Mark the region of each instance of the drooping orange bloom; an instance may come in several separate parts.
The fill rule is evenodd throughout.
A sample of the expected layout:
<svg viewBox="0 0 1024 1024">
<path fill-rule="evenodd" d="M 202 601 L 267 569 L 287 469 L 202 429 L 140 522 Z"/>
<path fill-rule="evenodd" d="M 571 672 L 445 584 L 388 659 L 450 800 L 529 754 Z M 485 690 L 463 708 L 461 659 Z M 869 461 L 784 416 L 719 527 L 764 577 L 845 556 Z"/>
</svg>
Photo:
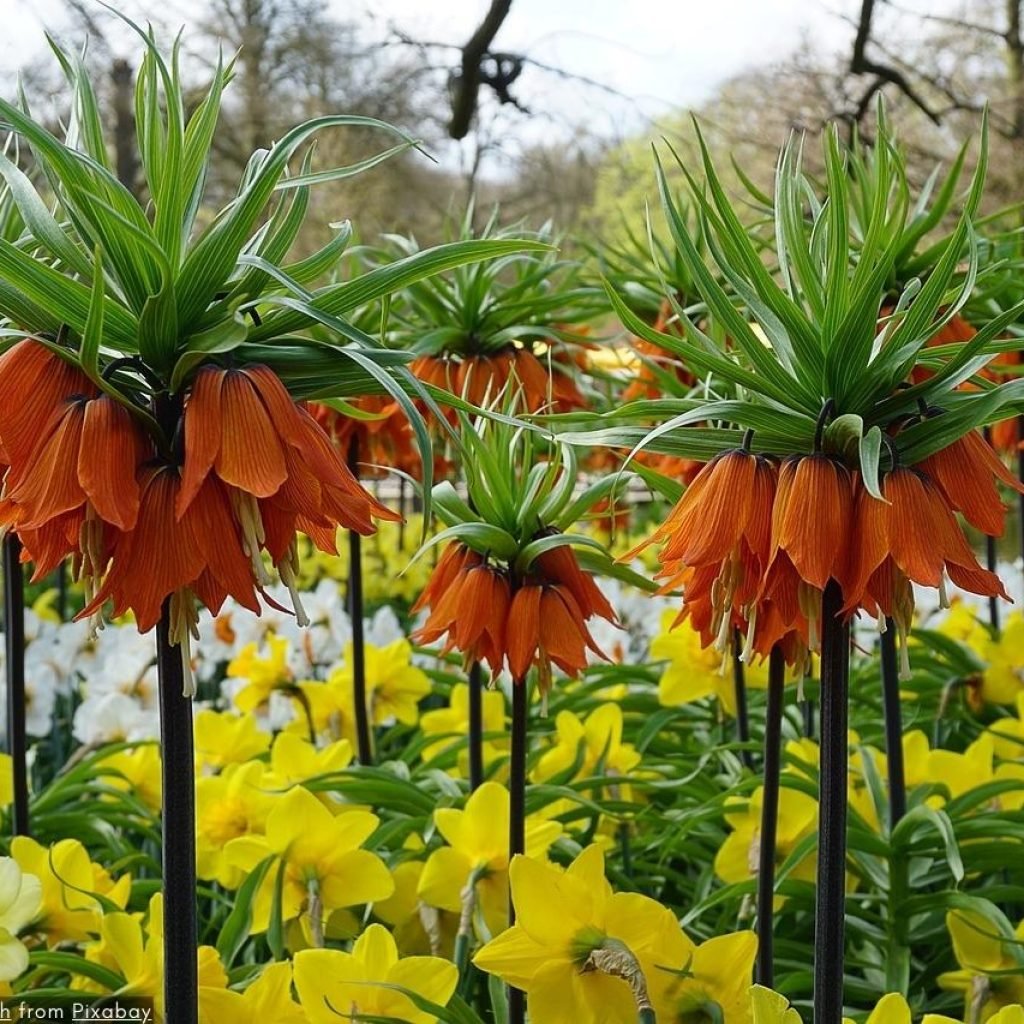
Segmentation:
<svg viewBox="0 0 1024 1024">
<path fill-rule="evenodd" d="M 125 406 L 98 391 L 87 377 L 37 341 L 21 341 L 0 359 L 0 389 L 29 388 L 21 402 L 5 402 L 0 417 L 0 438 L 10 463 L 5 482 L 0 522 L 16 529 L 23 543 L 25 560 L 35 562 L 34 580 L 41 578 L 70 555 L 76 555 L 83 575 L 92 580 L 104 571 L 110 529 L 132 530 L 140 508 L 137 469 L 153 452 L 143 427 Z"/>
<path fill-rule="evenodd" d="M 446 635 L 444 653 L 456 649 L 463 653 L 468 661 L 486 661 L 493 675 L 500 672 L 506 656 L 506 626 L 512 595 L 508 573 L 486 561 L 483 556 L 462 544 L 454 543 L 445 548 L 423 592 L 413 607 L 413 613 L 429 607 L 430 615 L 414 636 L 416 643 L 430 644 Z"/>
<path fill-rule="evenodd" d="M 585 407 L 586 402 L 571 376 L 554 361 L 550 373 L 531 351 L 510 345 L 492 354 L 455 357 L 449 355 L 420 357 L 411 364 L 410 369 L 421 381 L 446 389 L 477 406 L 494 399 L 506 390 L 511 379 L 522 390 L 524 408 L 529 412 L 545 411 L 562 412 Z"/>
<path fill-rule="evenodd" d="M 997 480 L 1024 494 L 1024 485 L 1011 474 L 990 445 L 977 431 L 971 431 L 947 447 L 921 461 L 919 467 L 937 483 L 951 508 L 962 513 L 968 522 L 990 536 L 1002 536 L 1005 525 L 1006 505 L 1002 502 L 996 484 Z"/>
<path fill-rule="evenodd" d="M 663 592 L 683 587 L 684 603 L 681 618 L 689 617 L 707 643 L 715 642 L 723 649 L 739 616 L 751 622 L 757 617 L 753 605 L 758 595 L 771 552 L 771 526 L 776 487 L 776 465 L 769 459 L 737 448 L 717 456 L 699 472 L 662 525 L 639 547 L 625 557 L 631 557 L 651 543 L 664 542 L 659 555 L 662 567 L 657 576 L 664 581 Z"/>
<path fill-rule="evenodd" d="M 811 650 L 818 650 L 821 595 L 831 578 L 843 585 L 848 567 L 847 551 L 853 520 L 853 477 L 843 464 L 824 454 L 816 453 L 812 455 L 786 458 L 780 469 L 771 529 L 771 555 L 759 597 L 773 603 L 784 623 L 791 627 L 806 621 L 806 645 Z"/>
<path fill-rule="evenodd" d="M 189 640 L 196 632 L 198 620 L 195 601 L 197 597 L 216 615 L 228 595 L 256 614 L 260 610 L 251 563 L 245 552 L 226 488 L 215 475 L 207 476 L 180 516 L 176 511 L 182 485 L 179 469 L 166 465 L 145 468 L 140 473 L 141 496 L 137 522 L 133 530 L 117 533 L 110 549 L 110 565 L 102 584 L 78 617 L 93 615 L 110 599 L 115 617 L 131 611 L 141 632 L 149 631 L 159 620 L 165 599 L 171 598 L 171 642 L 181 646 L 188 696 L 192 693 Z"/>
<path fill-rule="evenodd" d="M 414 636 L 415 642 L 427 644 L 446 636 L 444 651 L 460 650 L 468 661 L 485 661 L 494 676 L 506 665 L 517 683 L 522 681 L 531 666 L 537 664 L 542 691 L 550 688 L 552 663 L 573 678 L 587 665 L 587 648 L 602 656 L 585 623 L 594 615 L 615 621 L 614 611 L 589 574 L 582 571 L 572 551 L 563 545 L 538 557 L 524 579 L 513 580 L 511 572 L 494 564 L 459 542 L 447 546 L 413 611 L 431 608 L 427 621 Z"/>
<path fill-rule="evenodd" d="M 893 618 L 904 639 L 911 626 L 914 607 L 912 583 L 938 589 L 944 598 L 945 577 L 963 589 L 980 595 L 1008 597 L 998 576 L 980 566 L 938 485 L 922 469 L 898 467 L 885 476 L 881 486 L 885 501 L 876 500 L 861 487 L 857 491 L 849 576 L 844 587 L 845 612 L 861 607 L 874 614 Z"/>
<path fill-rule="evenodd" d="M 240 369 L 203 368 L 197 374 L 184 411 L 185 457 L 175 511 L 181 518 L 211 474 L 224 484 L 243 538 L 242 543 L 258 582 L 267 582 L 260 552 L 266 550 L 295 598 L 295 540 L 297 530 L 307 533 L 319 548 L 335 554 L 337 528 L 341 526 L 365 535 L 374 532 L 373 518 L 398 519 L 397 515 L 379 503 L 361 486 L 313 417 L 293 400 L 277 376 L 264 365 Z"/>
<path fill-rule="evenodd" d="M 939 330 L 932 335 L 925 344 L 926 348 L 952 344 L 960 344 L 970 341 L 977 333 L 974 327 L 965 319 L 960 314 L 956 314 Z M 921 366 L 916 366 L 911 373 L 911 382 L 917 384 L 927 380 L 934 376 L 934 370 Z M 892 307 L 884 307 L 882 311 L 883 317 L 892 314 Z"/>
<path fill-rule="evenodd" d="M 100 590 L 82 614 L 90 614 L 108 598 L 112 600 L 114 617 L 132 611 L 141 632 L 149 630 L 158 622 L 164 598 L 182 590 L 203 591 L 211 598 L 211 611 L 216 614 L 227 593 L 252 611 L 258 610 L 252 573 L 242 548 L 225 489 L 215 477 L 206 480 L 180 517 L 175 510 L 181 487 L 179 471 L 171 465 L 144 469 L 140 475 L 142 495 L 136 529 L 119 534 L 113 544 L 110 568 Z"/>
<path fill-rule="evenodd" d="M 360 476 L 381 478 L 392 468 L 414 475 L 418 473 L 420 465 L 412 429 L 398 402 L 389 396 L 372 395 L 356 398 L 350 403 L 355 409 L 367 415 L 365 419 L 343 413 L 321 403 L 310 403 L 309 412 L 330 437 L 336 448 L 348 462 L 358 464 Z"/>
</svg>

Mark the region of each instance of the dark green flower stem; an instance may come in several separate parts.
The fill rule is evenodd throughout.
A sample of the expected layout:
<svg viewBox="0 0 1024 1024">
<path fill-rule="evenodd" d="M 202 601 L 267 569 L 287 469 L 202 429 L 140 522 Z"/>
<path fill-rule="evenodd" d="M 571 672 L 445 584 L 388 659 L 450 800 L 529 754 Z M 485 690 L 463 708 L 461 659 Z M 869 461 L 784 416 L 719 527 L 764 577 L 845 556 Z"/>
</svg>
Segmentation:
<svg viewBox="0 0 1024 1024">
<path fill-rule="evenodd" d="M 170 598 L 166 598 L 157 628 L 157 662 L 160 709 L 163 795 L 162 840 L 164 911 L 163 922 L 165 1017 L 176 1024 L 197 1024 L 198 1012 L 196 873 L 195 844 L 195 791 L 192 700 L 183 696 L 184 676 L 179 648 L 170 643 Z"/>
<path fill-rule="evenodd" d="M 781 726 L 783 714 L 785 681 L 785 662 L 782 650 L 777 644 L 770 652 L 764 746 L 763 782 L 757 891 L 757 917 L 758 951 L 756 966 L 757 983 L 771 989 L 774 984 L 773 925 L 776 851 L 781 763 Z"/>
<path fill-rule="evenodd" d="M 1024 572 L 1024 494 L 1018 494 L 1018 552 L 1022 560 L 1022 572 Z M 1024 448 L 1018 448 L 1017 459 L 1017 479 L 1024 483 Z M 1017 430 L 1016 435 L 1018 446 L 1024 439 L 1024 414 L 1017 417 Z"/>
<path fill-rule="evenodd" d="M 513 681 L 512 692 L 512 716 L 509 787 L 510 793 L 509 861 L 516 855 L 525 853 L 525 815 L 526 761 L 528 734 L 529 691 L 525 679 Z M 520 989 L 509 987 L 509 1024 L 525 1024 L 525 995 Z M 509 925 L 515 924 L 515 908 L 510 894 L 509 905 Z"/>
<path fill-rule="evenodd" d="M 12 829 L 15 835 L 29 835 L 29 814 L 27 764 L 24 611 L 24 583 L 21 559 L 22 546 L 18 537 L 11 531 L 4 536 L 2 553 L 4 589 L 7 738 L 7 751 L 12 759 L 13 776 Z"/>
<path fill-rule="evenodd" d="M 880 638 L 883 701 L 889 792 L 889 827 L 891 832 L 906 813 L 906 788 L 902 741 L 902 723 L 896 643 L 896 626 L 892 618 L 886 618 L 886 628 Z"/>
<path fill-rule="evenodd" d="M 880 642 L 888 785 L 890 843 L 894 831 L 906 812 L 906 787 L 902 740 L 902 720 L 899 687 L 899 674 L 896 643 L 897 630 L 893 619 L 887 618 Z M 906 925 L 902 907 L 907 895 L 909 882 L 907 857 L 890 846 L 887 921 L 888 947 L 886 958 L 886 991 L 906 994 L 909 977 L 909 946 L 906 939 Z"/>
<path fill-rule="evenodd" d="M 468 711 L 468 732 L 469 782 L 471 792 L 477 790 L 484 780 L 483 743 L 483 676 L 481 663 L 474 661 L 470 668 L 468 679 L 469 696 Z"/>
<path fill-rule="evenodd" d="M 371 765 L 373 760 L 373 752 L 366 687 L 364 619 L 364 594 L 362 573 L 361 536 L 354 530 L 349 530 L 349 562 L 348 607 L 351 622 L 353 689 L 353 700 L 358 760 L 361 765 Z M 358 475 L 357 444 L 354 438 L 350 449 L 348 463 L 354 475 Z"/>
<path fill-rule="evenodd" d="M 820 751 L 820 785 L 814 966 L 814 1024 L 842 1024 L 845 939 L 845 893 L 848 760 L 848 698 L 850 639 L 849 625 L 842 617 L 843 598 L 840 584 L 831 579 L 825 589 L 822 602 L 822 629 L 820 693 L 821 734 Z"/>
<path fill-rule="evenodd" d="M 985 539 L 986 567 L 990 572 L 996 573 L 998 567 L 997 538 L 986 534 Z M 1000 615 L 999 598 L 996 594 L 988 597 L 989 615 L 989 622 L 993 629 L 998 631 L 1000 627 Z M 985 427 L 983 433 L 986 444 L 991 445 L 991 431 L 990 427 Z"/>
</svg>

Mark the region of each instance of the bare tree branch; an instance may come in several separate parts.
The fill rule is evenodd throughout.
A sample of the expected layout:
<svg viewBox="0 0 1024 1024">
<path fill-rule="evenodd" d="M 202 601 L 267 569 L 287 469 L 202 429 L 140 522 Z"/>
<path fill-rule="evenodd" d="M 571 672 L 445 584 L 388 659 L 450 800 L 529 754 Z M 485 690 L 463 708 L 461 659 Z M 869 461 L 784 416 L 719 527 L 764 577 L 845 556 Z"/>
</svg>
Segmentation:
<svg viewBox="0 0 1024 1024">
<path fill-rule="evenodd" d="M 510 11 L 512 0 L 493 0 L 484 20 L 462 50 L 461 73 L 452 82 L 452 116 L 449 126 L 449 134 L 453 139 L 460 140 L 468 133 L 477 105 L 481 79 L 482 64 L 497 33 Z"/>
<path fill-rule="evenodd" d="M 871 59 L 867 54 L 867 46 L 872 40 L 872 28 L 875 0 L 863 0 L 850 64 L 850 71 L 855 75 L 868 74 L 876 76 L 862 95 L 855 109 L 855 120 L 859 121 L 869 108 L 872 98 L 887 84 L 893 84 L 905 95 L 934 123 L 939 124 L 938 116 L 918 93 L 907 77 L 896 67 L 881 64 Z"/>
</svg>

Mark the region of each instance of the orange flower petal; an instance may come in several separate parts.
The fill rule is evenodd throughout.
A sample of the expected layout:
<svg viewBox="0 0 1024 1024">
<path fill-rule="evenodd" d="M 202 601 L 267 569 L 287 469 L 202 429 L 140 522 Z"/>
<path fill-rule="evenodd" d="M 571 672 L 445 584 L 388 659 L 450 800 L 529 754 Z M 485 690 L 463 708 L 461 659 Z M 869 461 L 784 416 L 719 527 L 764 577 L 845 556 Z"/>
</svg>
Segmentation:
<svg viewBox="0 0 1024 1024">
<path fill-rule="evenodd" d="M 117 401 L 105 395 L 86 403 L 77 471 L 79 481 L 100 518 L 122 530 L 132 530 L 137 518 L 140 498 L 137 471 L 146 454 L 146 437 L 131 413 Z"/>
<path fill-rule="evenodd" d="M 539 640 L 541 595 L 542 587 L 527 585 L 517 590 L 512 599 L 508 615 L 507 642 L 509 669 L 515 682 L 521 682 L 532 665 Z"/>
<path fill-rule="evenodd" d="M 221 416 L 221 396 L 225 371 L 209 367 L 200 370 L 196 376 L 184 412 L 184 462 L 180 489 L 178 493 L 176 513 L 180 518 L 197 493 L 202 483 L 213 467 L 221 444 L 222 427 Z"/>
<path fill-rule="evenodd" d="M 214 465 L 217 475 L 225 482 L 255 497 L 266 498 L 276 493 L 287 478 L 287 470 L 280 436 L 267 408 L 245 371 L 229 370 L 224 376 L 221 395 L 221 409 L 222 425 L 220 446 Z"/>
</svg>

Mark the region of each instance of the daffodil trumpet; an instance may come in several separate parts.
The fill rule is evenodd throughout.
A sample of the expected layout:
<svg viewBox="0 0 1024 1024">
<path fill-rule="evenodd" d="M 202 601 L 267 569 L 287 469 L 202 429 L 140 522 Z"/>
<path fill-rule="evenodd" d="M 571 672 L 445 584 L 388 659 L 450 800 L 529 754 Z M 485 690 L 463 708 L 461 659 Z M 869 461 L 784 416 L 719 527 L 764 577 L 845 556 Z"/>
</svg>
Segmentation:
<svg viewBox="0 0 1024 1024">
<path fill-rule="evenodd" d="M 27 768 L 24 608 L 24 584 L 21 560 L 22 546 L 16 534 L 10 530 L 2 539 L 3 578 L 4 582 L 6 699 L 7 705 L 7 752 L 12 759 L 13 775 L 12 828 L 13 835 L 29 835 L 29 814 Z"/>
<path fill-rule="evenodd" d="M 773 923 L 776 851 L 781 763 L 781 728 L 785 692 L 785 657 L 782 647 L 776 643 L 769 654 L 769 669 L 763 752 L 763 784 L 761 825 L 759 837 L 757 889 L 757 925 L 758 947 L 756 965 L 756 976 L 759 984 L 771 988 L 774 982 Z"/>
<path fill-rule="evenodd" d="M 841 585 L 831 578 L 824 588 L 821 607 L 821 640 L 820 701 L 821 731 L 819 785 L 819 806 L 814 974 L 814 1024 L 842 1024 L 845 951 L 846 835 L 848 788 L 848 708 L 850 633 L 849 621 L 842 615 L 843 599 Z"/>
<path fill-rule="evenodd" d="M 196 840 L 194 750 L 192 700 L 184 694 L 185 678 L 180 645 L 171 642 L 173 597 L 166 597 L 157 627 L 156 650 L 160 712 L 163 805 L 161 842 L 165 912 L 163 916 L 165 1019 L 182 1024 L 198 1024 L 198 1008 L 196 870 Z"/>
</svg>

